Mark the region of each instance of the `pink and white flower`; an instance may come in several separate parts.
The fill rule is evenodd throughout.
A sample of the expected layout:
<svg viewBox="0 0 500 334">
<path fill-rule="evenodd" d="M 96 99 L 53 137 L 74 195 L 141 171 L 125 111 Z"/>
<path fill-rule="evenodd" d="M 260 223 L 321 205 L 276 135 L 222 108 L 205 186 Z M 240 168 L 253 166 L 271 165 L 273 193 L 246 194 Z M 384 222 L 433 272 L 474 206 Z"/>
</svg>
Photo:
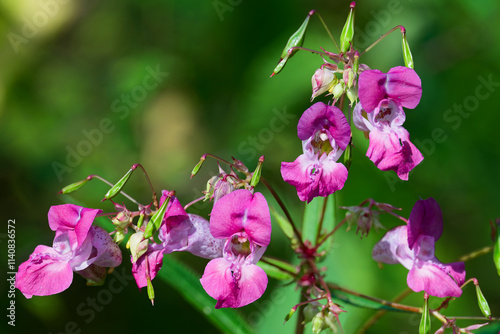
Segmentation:
<svg viewBox="0 0 500 334">
<path fill-rule="evenodd" d="M 325 197 L 343 188 L 348 172 L 346 167 L 337 161 L 345 150 L 351 138 L 351 131 L 345 115 L 337 107 L 327 105 L 321 102 L 317 102 L 305 111 L 298 122 L 298 137 L 302 140 L 303 152 L 294 162 L 281 162 L 281 173 L 284 180 L 295 187 L 300 200 L 310 202 L 314 197 L 321 196 Z"/>
<path fill-rule="evenodd" d="M 120 249 L 106 232 L 99 227 L 91 225 L 96 216 L 102 210 L 86 208 L 70 204 L 51 206 L 48 215 L 49 225 L 52 230 L 56 232 L 52 247 L 41 245 L 37 246 L 29 259 L 21 264 L 16 275 L 16 286 L 28 299 L 34 295 L 41 296 L 56 294 L 65 290 L 71 285 L 74 271 L 86 278 L 98 283 L 102 281 L 106 274 L 105 268 L 118 266 L 122 259 Z"/>
<path fill-rule="evenodd" d="M 394 170 L 402 180 L 408 180 L 409 172 L 423 160 L 423 156 L 417 148 L 411 143 L 408 131 L 402 126 L 406 117 L 402 107 L 415 108 L 420 101 L 422 89 L 420 79 L 414 70 L 402 66 L 393 68 L 386 74 L 378 70 L 367 70 L 362 72 L 359 77 L 359 96 L 360 102 L 356 106 L 353 112 L 353 120 L 356 127 L 362 131 L 369 132 L 370 144 L 366 155 L 381 171 Z"/>
<path fill-rule="evenodd" d="M 210 217 L 210 231 L 214 237 L 224 242 L 222 257 L 211 260 L 207 265 L 200 281 L 206 292 L 217 301 L 215 308 L 229 307 L 234 308 L 241 307 L 253 302 L 262 296 L 267 286 L 268 281 L 266 273 L 256 264 L 265 251 L 270 241 L 271 233 L 271 223 L 268 205 L 263 195 L 259 193 L 252 194 L 249 190 L 241 189 L 224 196 L 215 204 Z"/>
<path fill-rule="evenodd" d="M 440 237 L 442 233 L 442 215 L 439 205 L 432 197 L 426 200 L 419 200 L 413 208 L 407 225 L 399 226 L 387 232 L 383 238 L 375 245 L 372 254 L 374 260 L 389 264 L 395 264 L 399 263 L 409 270 L 407 281 L 408 286 L 415 292 L 424 291 L 430 295 L 438 297 L 459 297 L 462 292 L 460 286 L 465 282 L 465 266 L 463 262 L 458 262 L 447 264 L 442 263 L 434 256 L 435 243 Z"/>
</svg>

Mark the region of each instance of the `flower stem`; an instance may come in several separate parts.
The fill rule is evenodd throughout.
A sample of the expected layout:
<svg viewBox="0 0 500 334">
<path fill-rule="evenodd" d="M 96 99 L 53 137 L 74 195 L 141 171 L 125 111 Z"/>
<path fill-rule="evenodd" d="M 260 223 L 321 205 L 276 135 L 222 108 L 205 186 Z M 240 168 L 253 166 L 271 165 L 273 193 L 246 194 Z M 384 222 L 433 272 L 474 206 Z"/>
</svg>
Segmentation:
<svg viewBox="0 0 500 334">
<path fill-rule="evenodd" d="M 263 183 L 270 192 L 279 205 L 282 210 L 286 216 L 291 225 L 296 236 L 299 242 L 302 249 L 305 247 L 302 238 L 300 231 L 297 228 L 290 214 L 285 205 L 279 196 L 274 189 L 267 181 L 265 178 L 261 177 L 260 181 Z"/>
<path fill-rule="evenodd" d="M 336 41 L 332 35 L 321 15 L 316 11 L 314 11 L 314 14 L 316 14 L 320 20 L 323 26 L 327 32 L 330 38 L 334 44 L 338 52 L 339 50 L 340 52 L 340 48 Z"/>
<path fill-rule="evenodd" d="M 493 251 L 494 247 L 495 246 L 488 246 L 483 248 L 472 252 L 462 256 L 463 257 L 460 257 L 458 261 L 461 262 L 465 262 L 473 259 L 482 255 L 488 254 L 489 253 Z"/>
<path fill-rule="evenodd" d="M 150 188 L 152 192 L 153 203 L 156 208 L 158 208 L 159 205 L 158 204 L 157 195 L 155 191 L 151 181 L 144 167 L 140 164 L 135 164 L 131 167 L 133 168 L 136 169 L 134 168 L 140 167 L 142 170 L 148 182 Z"/>
<path fill-rule="evenodd" d="M 115 185 L 103 178 L 98 175 L 92 174 L 87 177 L 88 180 L 91 180 L 95 178 L 103 182 L 112 187 Z M 139 206 L 141 205 L 141 204 L 129 195 L 123 191 L 120 191 L 120 193 L 132 202 Z"/>
<path fill-rule="evenodd" d="M 328 201 L 328 197 L 327 197 L 323 199 L 325 200 L 324 201 L 322 209 L 319 220 L 317 231 L 316 240 L 315 244 L 319 244 L 317 243 L 319 242 L 323 224 L 325 214 Z"/>
<path fill-rule="evenodd" d="M 363 334 L 372 326 L 383 316 L 389 311 L 386 310 L 380 310 L 377 312 L 364 323 L 362 327 L 358 330 L 357 334 Z M 401 293 L 392 300 L 392 302 L 396 303 L 401 301 L 402 300 L 412 293 L 411 289 L 407 288 Z"/>
<path fill-rule="evenodd" d="M 400 29 L 403 27 L 399 25 L 397 26 L 396 26 L 383 35 L 373 43 L 366 49 L 360 54 L 360 57 L 364 54 L 370 50 L 376 45 L 390 34 L 398 29 Z"/>
<path fill-rule="evenodd" d="M 366 295 L 344 288 L 332 283 L 326 283 L 331 288 L 329 289 L 341 291 L 345 293 L 363 298 L 369 300 L 373 301 L 379 304 L 391 307 L 400 310 L 408 312 L 417 313 L 422 313 L 422 308 L 405 305 L 373 297 Z"/>
</svg>

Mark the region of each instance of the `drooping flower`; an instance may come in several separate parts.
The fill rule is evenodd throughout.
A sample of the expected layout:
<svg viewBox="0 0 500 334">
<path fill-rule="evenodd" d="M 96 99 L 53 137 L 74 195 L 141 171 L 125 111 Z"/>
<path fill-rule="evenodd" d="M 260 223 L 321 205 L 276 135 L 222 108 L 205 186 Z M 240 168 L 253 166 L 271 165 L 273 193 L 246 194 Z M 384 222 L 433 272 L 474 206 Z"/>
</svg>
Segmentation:
<svg viewBox="0 0 500 334">
<path fill-rule="evenodd" d="M 405 115 L 403 110 L 394 101 L 390 101 L 386 106 L 383 102 L 380 108 L 376 108 L 372 113 L 365 113 L 362 104 L 358 103 L 354 109 L 353 114 L 353 120 L 355 125 L 358 129 L 369 133 L 369 146 L 366 155 L 382 171 L 394 170 L 400 179 L 407 180 L 410 171 L 423 160 L 423 156 L 410 140 L 410 136 L 408 132 L 402 125 L 405 120 Z"/>
<path fill-rule="evenodd" d="M 399 263 L 409 270 L 407 281 L 408 286 L 415 292 L 424 291 L 430 295 L 438 297 L 459 297 L 462 292 L 460 286 L 465 282 L 465 267 L 463 262 L 458 262 L 446 264 L 441 263 L 434 255 L 435 243 L 440 237 L 442 233 L 442 215 L 439 205 L 432 197 L 426 200 L 419 200 L 413 208 L 407 225 L 399 226 L 389 231 L 385 235 L 375 246 L 372 253 L 373 260 L 390 264 L 395 264 Z"/>
<path fill-rule="evenodd" d="M 311 79 L 312 87 L 312 92 L 311 101 L 316 97 L 332 89 L 333 86 L 338 82 L 338 78 L 336 77 L 334 72 L 329 68 L 325 66 L 320 67 L 322 68 L 317 69 Z M 329 67 L 336 66 L 333 64 L 329 64 L 328 63 Z"/>
<path fill-rule="evenodd" d="M 325 197 L 343 188 L 348 172 L 346 167 L 341 163 L 337 162 L 350 141 L 351 133 L 350 127 L 344 114 L 336 107 L 327 105 L 321 102 L 317 102 L 305 111 L 298 122 L 298 137 L 302 140 L 303 152 L 294 162 L 281 162 L 281 173 L 284 180 L 295 187 L 300 200 L 310 202 L 314 197 L 321 196 Z"/>
<path fill-rule="evenodd" d="M 173 196 L 167 206 L 164 218 L 160 226 L 158 237 L 161 243 L 149 243 L 145 252 L 142 245 L 140 256 L 136 259 L 131 255 L 132 269 L 132 273 L 139 288 L 146 286 L 148 276 L 151 281 L 156 277 L 157 273 L 161 268 L 163 263 L 163 255 L 178 251 L 187 251 L 197 256 L 212 259 L 222 256 L 222 251 L 223 241 L 213 237 L 210 232 L 209 222 L 205 219 L 199 216 L 192 214 L 187 214 L 177 198 Z M 168 191 L 164 190 L 160 201 L 160 207 L 167 198 Z"/>
<path fill-rule="evenodd" d="M 241 307 L 253 302 L 262 296 L 267 286 L 268 279 L 266 273 L 256 264 L 265 251 L 270 241 L 271 231 L 271 225 L 269 209 L 266 201 L 263 195 L 259 193 L 252 194 L 249 190 L 239 189 L 223 197 L 215 204 L 210 217 L 210 232 L 216 238 L 224 241 L 222 257 L 211 260 L 207 265 L 200 281 L 206 292 L 217 301 L 215 308 L 229 307 L 234 308 Z"/>
<path fill-rule="evenodd" d="M 56 232 L 52 247 L 41 245 L 37 246 L 29 259 L 21 264 L 16 275 L 16 286 L 28 299 L 34 295 L 41 296 L 56 294 L 65 290 L 71 285 L 74 271 L 91 280 L 98 283 L 105 277 L 105 267 L 117 267 L 121 262 L 121 253 L 118 247 L 107 233 L 99 227 L 91 226 L 94 219 L 101 210 L 86 208 L 70 204 L 51 206 L 48 216 L 49 225 L 52 230 Z"/>
</svg>

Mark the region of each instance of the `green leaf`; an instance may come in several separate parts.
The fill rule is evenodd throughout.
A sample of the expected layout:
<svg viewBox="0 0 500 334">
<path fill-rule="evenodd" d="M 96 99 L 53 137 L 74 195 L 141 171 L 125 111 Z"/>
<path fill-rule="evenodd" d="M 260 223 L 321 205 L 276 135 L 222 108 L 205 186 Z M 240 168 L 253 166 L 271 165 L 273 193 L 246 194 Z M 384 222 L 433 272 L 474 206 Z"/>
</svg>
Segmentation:
<svg viewBox="0 0 500 334">
<path fill-rule="evenodd" d="M 193 273 L 193 271 L 182 263 L 171 257 L 164 258 L 164 262 L 162 268 L 158 273 L 157 278 L 168 283 L 183 296 L 183 298 L 202 314 L 217 328 L 224 333 L 250 334 L 254 332 L 247 322 L 236 310 L 228 308 L 215 310 L 215 300 L 206 293 L 202 287 L 197 274 Z"/>
<path fill-rule="evenodd" d="M 284 233 L 290 240 L 294 240 L 294 231 L 292 226 L 288 219 L 284 217 L 273 208 L 275 207 L 270 206 L 270 211 L 273 216 Z"/>
<path fill-rule="evenodd" d="M 289 272 L 296 272 L 296 268 L 292 265 L 283 261 L 266 257 L 266 262 L 260 261 L 256 264 L 260 267 L 265 271 L 267 275 L 273 278 L 280 280 L 284 280 L 293 279 L 294 276 Z M 283 268 L 282 270 L 279 268 Z"/>
</svg>

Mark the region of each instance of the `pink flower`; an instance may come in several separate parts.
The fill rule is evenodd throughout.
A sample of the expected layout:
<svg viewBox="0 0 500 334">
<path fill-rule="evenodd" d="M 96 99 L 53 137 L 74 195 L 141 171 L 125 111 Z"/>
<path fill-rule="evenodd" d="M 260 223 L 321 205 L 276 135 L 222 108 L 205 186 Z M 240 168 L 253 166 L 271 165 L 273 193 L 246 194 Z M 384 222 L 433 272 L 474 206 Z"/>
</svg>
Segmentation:
<svg viewBox="0 0 500 334">
<path fill-rule="evenodd" d="M 223 197 L 215 204 L 211 214 L 210 223 L 210 230 L 213 236 L 224 241 L 224 245 L 222 257 L 211 260 L 207 265 L 200 281 L 206 292 L 217 301 L 215 308 L 229 307 L 234 308 L 241 307 L 253 302 L 262 296 L 267 286 L 268 279 L 266 273 L 256 264 L 265 251 L 270 241 L 271 231 L 271 223 L 268 205 L 263 195 L 259 193 L 252 194 L 249 190 L 239 189 Z"/>
<path fill-rule="evenodd" d="M 417 148 L 411 143 L 408 131 L 402 127 L 405 120 L 405 114 L 402 107 L 413 109 L 418 105 L 422 94 L 421 81 L 414 70 L 403 66 L 399 66 L 389 70 L 387 74 L 377 70 L 364 70 L 359 77 L 359 102 L 355 108 L 353 114 L 354 123 L 357 128 L 363 131 L 369 132 L 370 145 L 366 154 L 381 171 L 394 170 L 402 180 L 408 180 L 408 173 L 423 160 L 423 156 Z"/>
<path fill-rule="evenodd" d="M 165 215 L 158 234 L 158 238 L 162 243 L 150 243 L 146 252 L 134 261 L 131 255 L 132 269 L 132 273 L 139 288 L 147 286 L 147 276 L 152 280 L 156 277 L 157 273 L 162 267 L 164 254 L 168 254 L 177 251 L 187 251 L 197 256 L 212 259 L 222 256 L 223 241 L 213 237 L 210 232 L 209 222 L 205 219 L 199 216 L 191 214 L 187 214 L 179 201 L 176 197 L 172 197 L 167 207 Z M 168 191 L 163 190 L 160 202 L 160 207 L 167 198 Z"/>
<path fill-rule="evenodd" d="M 305 111 L 298 122 L 298 137 L 302 140 L 303 152 L 294 162 L 281 162 L 281 173 L 284 180 L 295 187 L 300 200 L 310 202 L 314 197 L 321 196 L 325 197 L 343 188 L 348 172 L 345 166 L 337 162 L 350 141 L 351 131 L 344 114 L 336 107 L 327 105 L 321 102 L 317 102 Z"/>
<path fill-rule="evenodd" d="M 417 201 L 410 215 L 407 226 L 399 226 L 389 231 L 385 235 L 375 246 L 372 253 L 374 260 L 390 264 L 400 263 L 409 270 L 407 281 L 408 286 L 415 292 L 424 291 L 433 296 L 440 297 L 459 297 L 462 292 L 460 286 L 465 282 L 465 267 L 463 262 L 458 262 L 447 264 L 440 263 L 434 255 L 435 242 L 440 238 L 442 231 L 442 215 L 439 205 L 433 198 Z"/>
<path fill-rule="evenodd" d="M 85 208 L 70 204 L 51 206 L 48 216 L 50 228 L 56 232 L 52 247 L 41 245 L 37 246 L 28 261 L 21 264 L 16 275 L 16 286 L 28 299 L 35 295 L 42 296 L 55 294 L 66 290 L 71 284 L 73 277 L 73 270 L 81 274 L 81 275 L 98 283 L 104 279 L 102 270 L 96 267 L 117 267 L 121 262 L 121 253 L 118 247 L 107 233 L 99 227 L 90 226 L 100 210 Z"/>
<path fill-rule="evenodd" d="M 358 103 L 354 109 L 353 114 L 353 120 L 355 125 L 359 130 L 369 132 L 369 146 L 366 155 L 381 171 L 394 170 L 400 179 L 407 180 L 410 171 L 423 160 L 423 156 L 410 140 L 410 136 L 408 132 L 402 125 L 405 120 L 405 114 L 401 107 L 395 102 L 391 100 L 385 100 L 372 113 L 365 113 L 362 104 Z"/>
</svg>

